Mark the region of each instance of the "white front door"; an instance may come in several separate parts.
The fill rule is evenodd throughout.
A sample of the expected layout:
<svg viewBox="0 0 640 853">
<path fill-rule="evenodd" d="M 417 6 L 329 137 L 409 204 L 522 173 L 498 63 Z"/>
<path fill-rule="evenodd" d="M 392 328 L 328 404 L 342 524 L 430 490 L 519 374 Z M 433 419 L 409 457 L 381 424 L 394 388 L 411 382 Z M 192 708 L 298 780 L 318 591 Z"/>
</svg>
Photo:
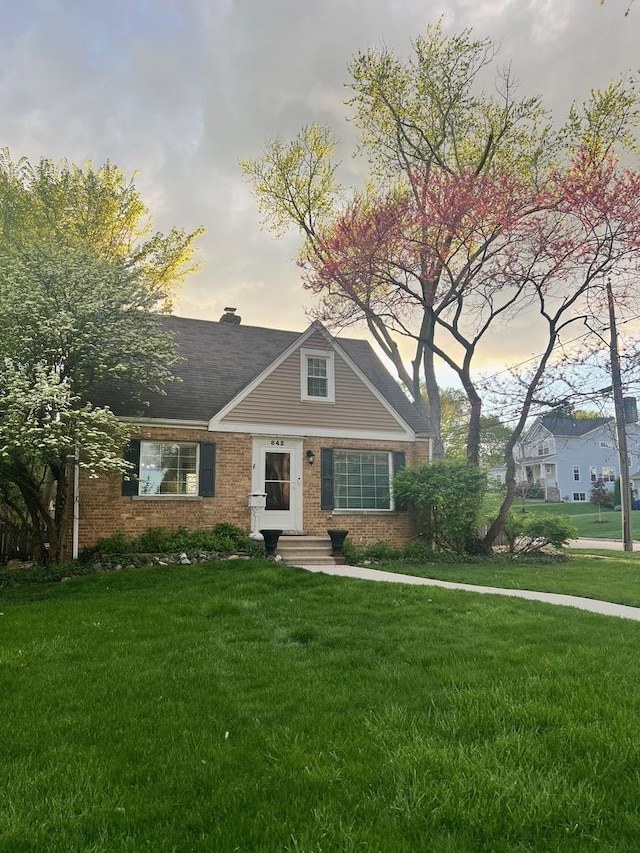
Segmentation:
<svg viewBox="0 0 640 853">
<path fill-rule="evenodd" d="M 258 529 L 279 529 L 289 533 L 302 533 L 302 440 L 273 437 L 261 438 L 253 440 L 253 467 L 252 490 L 266 493 L 266 508 L 258 512 Z"/>
</svg>

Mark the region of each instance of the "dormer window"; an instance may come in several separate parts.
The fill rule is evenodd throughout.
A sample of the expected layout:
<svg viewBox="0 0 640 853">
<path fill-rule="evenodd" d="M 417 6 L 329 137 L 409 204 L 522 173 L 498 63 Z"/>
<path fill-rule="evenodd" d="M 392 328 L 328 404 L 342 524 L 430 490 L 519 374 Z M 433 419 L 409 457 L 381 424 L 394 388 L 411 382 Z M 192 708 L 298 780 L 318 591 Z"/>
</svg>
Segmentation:
<svg viewBox="0 0 640 853">
<path fill-rule="evenodd" d="M 301 353 L 301 400 L 318 400 L 331 402 L 335 401 L 334 378 L 334 361 L 332 353 L 303 349 Z"/>
</svg>

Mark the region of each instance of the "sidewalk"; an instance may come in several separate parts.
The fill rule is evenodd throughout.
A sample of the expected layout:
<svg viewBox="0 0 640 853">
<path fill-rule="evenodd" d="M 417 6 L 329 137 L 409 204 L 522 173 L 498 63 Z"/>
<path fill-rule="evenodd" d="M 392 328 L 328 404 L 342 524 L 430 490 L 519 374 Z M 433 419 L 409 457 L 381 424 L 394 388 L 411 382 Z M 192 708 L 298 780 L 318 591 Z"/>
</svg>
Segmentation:
<svg viewBox="0 0 640 853">
<path fill-rule="evenodd" d="M 569 543 L 571 548 L 586 549 L 613 550 L 624 550 L 622 540 L 586 538 L 580 538 Z M 640 541 L 633 540 L 634 551 L 640 551 Z"/>
<path fill-rule="evenodd" d="M 346 565 L 309 565 L 299 567 L 311 572 L 381 582 L 400 583 L 412 585 L 433 586 L 476 593 L 506 596 L 539 601 L 551 604 L 571 607 L 600 614 L 640 621 L 640 607 L 635 607 L 570 595 L 514 589 L 507 589 L 452 582 L 400 574 L 362 567 Z M 574 547 L 591 547 L 587 545 Z M 577 540 L 587 542 L 593 540 Z"/>
</svg>

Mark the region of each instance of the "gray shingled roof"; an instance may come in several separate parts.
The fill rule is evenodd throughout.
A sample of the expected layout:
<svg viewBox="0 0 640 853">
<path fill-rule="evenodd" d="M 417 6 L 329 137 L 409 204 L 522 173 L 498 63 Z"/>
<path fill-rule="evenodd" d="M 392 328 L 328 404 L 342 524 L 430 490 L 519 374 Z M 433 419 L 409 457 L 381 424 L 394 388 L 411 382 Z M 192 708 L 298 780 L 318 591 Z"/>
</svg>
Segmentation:
<svg viewBox="0 0 640 853">
<path fill-rule="evenodd" d="M 169 316 L 161 320 L 164 329 L 174 335 L 179 352 L 185 361 L 179 364 L 175 371 L 182 381 L 166 385 L 166 396 L 152 395 L 143 411 L 140 402 L 127 401 L 107 391 L 96 403 L 109 405 L 119 416 L 139 416 L 172 420 L 207 421 L 299 338 L 301 333 L 228 323 Z M 409 425 L 417 432 L 423 432 L 428 428 L 419 420 L 411 403 L 375 354 L 368 342 L 363 340 L 338 338 L 337 342 L 371 382 Z"/>
<path fill-rule="evenodd" d="M 606 424 L 611 423 L 612 419 L 608 418 L 578 419 L 570 417 L 563 417 L 555 415 L 545 415 L 540 418 L 541 424 L 555 436 L 562 437 L 580 437 Z"/>
</svg>

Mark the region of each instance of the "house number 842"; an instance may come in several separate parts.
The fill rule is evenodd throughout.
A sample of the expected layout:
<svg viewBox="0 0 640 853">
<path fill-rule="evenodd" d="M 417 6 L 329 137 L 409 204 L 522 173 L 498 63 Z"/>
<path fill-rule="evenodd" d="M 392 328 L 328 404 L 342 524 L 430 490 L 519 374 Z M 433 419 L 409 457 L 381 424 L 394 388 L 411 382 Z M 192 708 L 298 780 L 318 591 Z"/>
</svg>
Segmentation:
<svg viewBox="0 0 640 853">
<path fill-rule="evenodd" d="M 271 440 L 271 445 L 274 446 L 282 446 L 284 445 L 284 441 L 282 440 Z"/>
</svg>

